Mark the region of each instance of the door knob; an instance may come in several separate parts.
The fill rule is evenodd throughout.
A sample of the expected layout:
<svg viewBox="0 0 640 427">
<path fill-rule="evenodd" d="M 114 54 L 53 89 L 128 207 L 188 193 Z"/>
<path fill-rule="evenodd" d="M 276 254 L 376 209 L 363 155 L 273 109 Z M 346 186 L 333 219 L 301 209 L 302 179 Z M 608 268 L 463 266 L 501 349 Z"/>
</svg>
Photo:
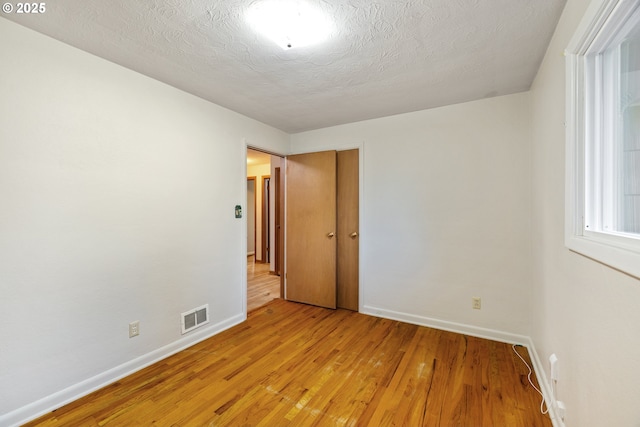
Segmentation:
<svg viewBox="0 0 640 427">
<path fill-rule="evenodd" d="M 353 240 L 354 239 L 358 236 L 358 233 L 356 232 L 354 232 L 350 234 L 350 236 Z"/>
<path fill-rule="evenodd" d="M 335 235 L 335 233 L 333 232 L 329 232 L 327 236 L 330 238 L 334 237 Z"/>
</svg>

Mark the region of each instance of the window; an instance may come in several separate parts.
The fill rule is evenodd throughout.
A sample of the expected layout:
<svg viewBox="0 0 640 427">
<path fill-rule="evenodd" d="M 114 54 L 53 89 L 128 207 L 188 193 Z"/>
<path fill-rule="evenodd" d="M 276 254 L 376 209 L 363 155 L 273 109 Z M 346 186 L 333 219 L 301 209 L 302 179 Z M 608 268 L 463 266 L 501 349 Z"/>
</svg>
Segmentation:
<svg viewBox="0 0 640 427">
<path fill-rule="evenodd" d="M 595 0 L 590 6 L 567 50 L 567 192 L 566 245 L 573 250 L 640 278 L 640 3 L 636 1 L 616 0 Z"/>
</svg>

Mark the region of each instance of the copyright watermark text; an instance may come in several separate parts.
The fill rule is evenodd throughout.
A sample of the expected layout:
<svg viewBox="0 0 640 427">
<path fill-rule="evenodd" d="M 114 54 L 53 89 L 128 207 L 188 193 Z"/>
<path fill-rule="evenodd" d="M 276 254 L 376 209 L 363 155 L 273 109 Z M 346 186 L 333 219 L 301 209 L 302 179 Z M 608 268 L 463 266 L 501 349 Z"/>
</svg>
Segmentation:
<svg viewBox="0 0 640 427">
<path fill-rule="evenodd" d="M 17 14 L 42 14 L 46 12 L 46 3 L 7 3 L 2 4 L 2 12 L 6 14 L 16 13 Z"/>
</svg>

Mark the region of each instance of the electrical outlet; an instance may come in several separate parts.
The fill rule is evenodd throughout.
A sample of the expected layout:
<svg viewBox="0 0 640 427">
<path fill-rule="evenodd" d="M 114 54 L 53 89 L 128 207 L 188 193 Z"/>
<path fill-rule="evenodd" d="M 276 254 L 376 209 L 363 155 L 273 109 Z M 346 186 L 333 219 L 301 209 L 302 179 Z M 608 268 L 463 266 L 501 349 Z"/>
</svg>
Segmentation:
<svg viewBox="0 0 640 427">
<path fill-rule="evenodd" d="M 131 338 L 139 335 L 139 321 L 134 321 L 129 324 L 129 338 Z"/>
<path fill-rule="evenodd" d="M 564 422 L 566 414 L 566 407 L 563 401 L 557 401 L 557 409 L 558 415 L 561 419 Z"/>
<path fill-rule="evenodd" d="M 481 298 L 479 297 L 472 297 L 472 308 L 480 310 L 481 308 Z"/>
<path fill-rule="evenodd" d="M 549 358 L 550 368 L 550 376 L 552 380 L 557 381 L 558 381 L 559 377 L 558 366 L 558 359 L 556 355 L 555 354 L 551 354 Z"/>
</svg>

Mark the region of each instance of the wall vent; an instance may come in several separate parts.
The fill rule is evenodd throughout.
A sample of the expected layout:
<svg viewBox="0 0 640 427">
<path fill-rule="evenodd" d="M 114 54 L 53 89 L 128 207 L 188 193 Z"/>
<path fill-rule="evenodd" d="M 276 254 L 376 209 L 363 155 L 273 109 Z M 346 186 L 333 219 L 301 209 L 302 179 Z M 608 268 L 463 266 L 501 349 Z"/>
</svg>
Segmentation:
<svg viewBox="0 0 640 427">
<path fill-rule="evenodd" d="M 182 334 L 189 332 L 209 322 L 209 308 L 208 304 L 204 305 L 188 311 L 181 314 L 181 318 Z"/>
</svg>

